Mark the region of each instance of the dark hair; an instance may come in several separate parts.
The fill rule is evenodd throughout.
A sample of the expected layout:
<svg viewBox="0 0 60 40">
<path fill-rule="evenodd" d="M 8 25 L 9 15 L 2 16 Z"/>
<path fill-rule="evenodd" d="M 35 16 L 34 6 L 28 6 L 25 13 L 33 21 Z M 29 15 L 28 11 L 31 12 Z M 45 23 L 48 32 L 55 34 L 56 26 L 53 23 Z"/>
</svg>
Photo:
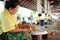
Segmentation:
<svg viewBox="0 0 60 40">
<path fill-rule="evenodd" d="M 49 14 L 48 16 L 50 16 Z"/>
<path fill-rule="evenodd" d="M 23 21 L 22 24 L 26 24 L 26 21 Z"/>
<path fill-rule="evenodd" d="M 47 15 L 47 13 L 44 14 Z"/>
<path fill-rule="evenodd" d="M 5 1 L 5 8 L 8 9 L 11 7 L 11 8 L 15 8 L 18 4 L 19 6 L 19 4 L 18 0 L 7 0 L 9 1 Z"/>
<path fill-rule="evenodd" d="M 38 14 L 38 16 L 43 16 L 40 14 Z"/>
</svg>

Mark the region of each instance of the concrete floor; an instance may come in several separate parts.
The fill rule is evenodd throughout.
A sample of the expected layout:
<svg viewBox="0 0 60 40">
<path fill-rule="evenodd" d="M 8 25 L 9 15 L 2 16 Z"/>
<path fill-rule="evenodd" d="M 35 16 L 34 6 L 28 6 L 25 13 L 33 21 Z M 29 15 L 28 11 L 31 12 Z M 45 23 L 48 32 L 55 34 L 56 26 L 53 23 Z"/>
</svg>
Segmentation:
<svg viewBox="0 0 60 40">
<path fill-rule="evenodd" d="M 52 30 L 56 31 L 56 34 L 53 36 L 51 36 L 47 39 L 43 39 L 46 40 L 60 40 L 60 30 L 58 30 L 56 24 L 51 24 L 53 25 L 46 25 L 42 26 L 38 25 L 36 26 L 39 27 L 40 30 L 43 31 L 48 30 Z M 44 27 L 47 26 L 47 28 Z"/>
<path fill-rule="evenodd" d="M 46 25 L 42 26 L 38 25 L 36 26 L 40 28 L 39 29 L 43 31 L 44 30 L 57 30 L 57 26 L 53 24 L 54 25 Z M 47 26 L 47 28 L 44 27 Z"/>
<path fill-rule="evenodd" d="M 56 30 L 56 34 L 53 36 L 52 36 L 46 40 L 60 40 L 60 30 Z"/>
</svg>

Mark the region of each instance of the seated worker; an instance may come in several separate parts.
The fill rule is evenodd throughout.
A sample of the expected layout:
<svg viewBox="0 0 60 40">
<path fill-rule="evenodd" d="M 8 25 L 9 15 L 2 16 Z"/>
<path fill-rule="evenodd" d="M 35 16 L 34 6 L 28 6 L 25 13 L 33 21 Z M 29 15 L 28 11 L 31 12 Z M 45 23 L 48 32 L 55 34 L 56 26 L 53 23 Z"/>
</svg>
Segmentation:
<svg viewBox="0 0 60 40">
<path fill-rule="evenodd" d="M 38 15 L 36 18 L 36 22 L 38 23 L 35 24 L 39 24 L 40 20 L 41 20 L 41 16 L 43 15 L 39 14 Z"/>
<path fill-rule="evenodd" d="M 45 19 L 44 17 L 45 25 L 47 25 L 47 13 L 45 13 Z"/>
<path fill-rule="evenodd" d="M 52 22 L 52 18 L 49 14 L 47 18 L 49 23 L 50 25 Z"/>
<path fill-rule="evenodd" d="M 49 20 L 53 19 L 52 18 L 49 14 L 47 19 Z"/>
<path fill-rule="evenodd" d="M 17 21 L 17 19 L 15 17 L 16 12 L 17 12 L 19 7 L 19 3 L 18 0 L 8 0 L 6 1 L 5 2 L 5 7 L 4 11 L 0 14 L 1 22 L 2 26 L 1 24 L 1 30 L 2 32 L 0 36 L 1 40 L 32 40 L 31 36 L 32 35 L 28 32 L 32 30 L 28 29 L 24 29 L 18 28 L 19 21 Z"/>
</svg>

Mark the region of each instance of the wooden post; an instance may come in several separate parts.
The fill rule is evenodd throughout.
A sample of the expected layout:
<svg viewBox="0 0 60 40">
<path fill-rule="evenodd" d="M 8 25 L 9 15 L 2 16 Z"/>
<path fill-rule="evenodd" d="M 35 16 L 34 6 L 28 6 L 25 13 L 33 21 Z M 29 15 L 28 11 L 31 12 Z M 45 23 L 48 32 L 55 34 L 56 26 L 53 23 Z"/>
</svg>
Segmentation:
<svg viewBox="0 0 60 40">
<path fill-rule="evenodd" d="M 37 12 L 40 13 L 42 12 L 42 9 L 41 0 L 37 0 Z"/>
<path fill-rule="evenodd" d="M 46 0 L 44 0 L 44 9 L 45 9 L 44 13 L 47 13 L 48 11 L 48 1 Z"/>
<path fill-rule="evenodd" d="M 51 12 L 51 7 L 49 1 L 48 2 L 48 14 L 52 13 Z"/>
</svg>

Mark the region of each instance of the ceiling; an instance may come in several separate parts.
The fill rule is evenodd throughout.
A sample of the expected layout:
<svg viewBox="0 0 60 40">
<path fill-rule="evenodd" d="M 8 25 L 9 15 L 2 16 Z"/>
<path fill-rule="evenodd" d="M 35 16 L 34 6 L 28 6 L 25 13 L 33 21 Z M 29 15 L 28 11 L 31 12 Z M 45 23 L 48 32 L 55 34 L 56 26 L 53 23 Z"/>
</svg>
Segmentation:
<svg viewBox="0 0 60 40">
<path fill-rule="evenodd" d="M 20 1 L 20 6 L 27 8 L 34 10 L 36 10 L 37 6 L 35 1 L 31 0 L 20 0 L 19 3 Z"/>
<path fill-rule="evenodd" d="M 20 6 L 30 9 L 35 10 L 36 12 L 37 8 L 37 0 L 19 0 Z M 53 8 L 52 11 L 53 13 L 55 9 L 55 13 L 57 10 L 60 14 L 60 0 L 48 0 L 49 1 L 52 7 L 53 4 Z M 42 7 L 43 5 L 43 0 L 42 1 Z M 52 3 L 51 4 L 52 1 L 54 2 Z"/>
</svg>

